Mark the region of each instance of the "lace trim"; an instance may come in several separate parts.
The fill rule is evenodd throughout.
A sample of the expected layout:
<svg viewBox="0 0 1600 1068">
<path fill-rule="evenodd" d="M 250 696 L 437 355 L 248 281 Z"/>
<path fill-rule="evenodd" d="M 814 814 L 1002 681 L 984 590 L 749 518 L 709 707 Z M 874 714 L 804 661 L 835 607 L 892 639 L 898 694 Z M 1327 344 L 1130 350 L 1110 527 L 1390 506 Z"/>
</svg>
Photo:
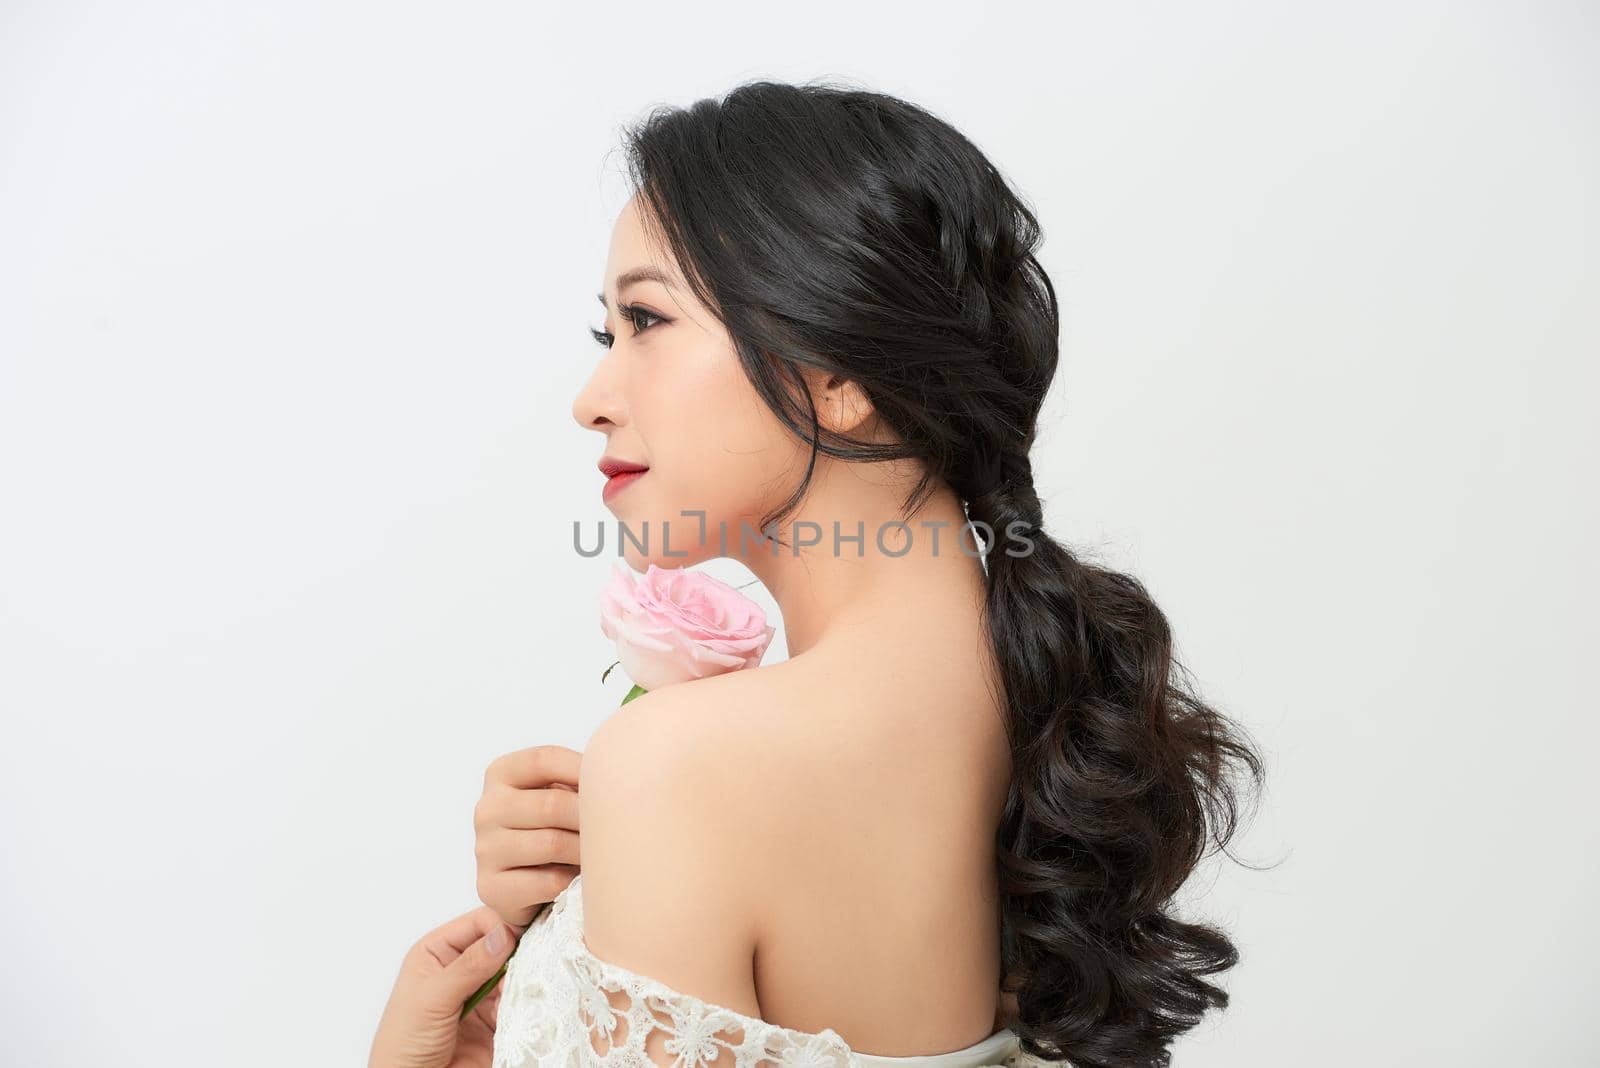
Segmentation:
<svg viewBox="0 0 1600 1068">
<path fill-rule="evenodd" d="M 676 991 L 657 980 L 595 957 L 582 939 L 581 874 L 575 877 L 526 931 L 506 968 L 497 1017 L 492 1068 L 577 1068 L 589 1065 L 656 1068 L 652 1051 L 664 1050 L 676 1068 L 752 1068 L 775 1065 L 785 1068 L 855 1068 L 899 1059 L 857 1055 L 831 1027 L 814 1034 L 787 1028 Z M 995 1065 L 1005 1068 L 1039 1068 L 1051 1065 L 1015 1048 Z M 655 1031 L 664 1037 L 652 1044 Z M 906 1058 L 909 1066 L 920 1058 Z"/>
</svg>

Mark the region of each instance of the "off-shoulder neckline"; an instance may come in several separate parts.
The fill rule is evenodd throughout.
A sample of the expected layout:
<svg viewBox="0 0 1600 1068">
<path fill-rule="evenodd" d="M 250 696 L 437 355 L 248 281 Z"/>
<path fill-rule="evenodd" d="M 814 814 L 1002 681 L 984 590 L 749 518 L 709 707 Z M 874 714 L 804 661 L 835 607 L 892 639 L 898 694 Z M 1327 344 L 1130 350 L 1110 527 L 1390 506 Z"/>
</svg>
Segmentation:
<svg viewBox="0 0 1600 1068">
<path fill-rule="evenodd" d="M 659 980 L 598 957 L 588 946 L 583 936 L 583 916 L 580 872 L 559 892 L 551 904 L 551 922 L 563 926 L 569 947 L 611 978 L 623 981 L 634 989 L 661 997 L 670 1002 L 696 1002 L 719 1015 L 731 1018 L 742 1027 L 759 1034 L 780 1034 L 797 1043 L 822 1042 L 870 1066 L 877 1065 L 883 1068 L 942 1068 L 946 1065 L 974 1065 L 990 1063 L 989 1057 L 999 1058 L 1017 1038 L 1012 1028 L 1003 1028 L 967 1047 L 939 1054 L 893 1056 L 870 1054 L 855 1050 L 832 1028 L 811 1032 L 786 1027 L 724 1006 L 716 1005 L 673 988 Z"/>
</svg>

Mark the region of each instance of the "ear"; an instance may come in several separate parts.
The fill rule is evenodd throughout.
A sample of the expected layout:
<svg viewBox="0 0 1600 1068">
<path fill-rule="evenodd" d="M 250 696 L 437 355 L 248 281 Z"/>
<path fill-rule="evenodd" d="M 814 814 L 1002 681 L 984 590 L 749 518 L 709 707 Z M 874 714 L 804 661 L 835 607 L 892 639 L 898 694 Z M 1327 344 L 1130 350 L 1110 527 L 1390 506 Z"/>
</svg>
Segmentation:
<svg viewBox="0 0 1600 1068">
<path fill-rule="evenodd" d="M 865 390 L 856 382 L 843 376 L 818 372 L 809 376 L 818 420 L 825 427 L 838 434 L 852 434 L 866 423 L 875 413 L 875 409 Z"/>
</svg>

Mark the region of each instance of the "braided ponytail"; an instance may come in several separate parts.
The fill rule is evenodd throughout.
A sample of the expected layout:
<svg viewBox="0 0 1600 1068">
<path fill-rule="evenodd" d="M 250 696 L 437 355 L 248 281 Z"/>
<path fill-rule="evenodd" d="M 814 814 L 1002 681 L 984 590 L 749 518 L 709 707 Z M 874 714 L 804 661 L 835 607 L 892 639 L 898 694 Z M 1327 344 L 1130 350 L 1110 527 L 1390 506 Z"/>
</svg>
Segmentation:
<svg viewBox="0 0 1600 1068">
<path fill-rule="evenodd" d="M 1222 845 L 1234 831 L 1234 793 L 1223 771 L 1235 757 L 1260 777 L 1259 757 L 1229 732 L 1224 718 L 1178 684 L 1168 621 L 1137 579 L 1082 562 L 1045 531 L 1026 451 L 1016 450 L 1003 456 L 1002 476 L 968 498 L 968 517 L 1028 546 L 985 552 L 986 625 L 1005 692 L 1014 775 L 995 840 L 1002 913 L 1002 974 L 1018 1013 L 1013 1025 L 1032 1054 L 1088 1066 L 1167 1065 L 1169 1040 L 1196 1025 L 1208 1009 L 1227 1007 L 1228 994 L 1205 978 L 1237 964 L 1238 951 L 1221 931 L 1171 916 L 1167 903 L 1205 854 L 1208 822 Z"/>
<path fill-rule="evenodd" d="M 1026 448 L 995 452 L 996 459 L 988 467 L 989 474 L 978 478 L 976 484 L 985 488 L 967 495 L 968 520 L 978 528 L 991 548 L 998 538 L 1030 540 L 1032 536 L 1042 533 L 1043 520 L 1042 506 L 1034 486 L 1030 459 Z M 983 557 L 986 574 L 991 566 L 987 551 Z"/>
</svg>

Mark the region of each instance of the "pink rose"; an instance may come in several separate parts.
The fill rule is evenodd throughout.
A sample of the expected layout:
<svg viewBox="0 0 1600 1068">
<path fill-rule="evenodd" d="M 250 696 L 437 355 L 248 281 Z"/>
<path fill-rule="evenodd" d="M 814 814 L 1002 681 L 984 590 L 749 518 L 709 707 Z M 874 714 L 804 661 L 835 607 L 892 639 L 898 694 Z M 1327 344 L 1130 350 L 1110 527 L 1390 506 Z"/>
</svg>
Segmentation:
<svg viewBox="0 0 1600 1068">
<path fill-rule="evenodd" d="M 760 662 L 775 632 L 759 605 L 732 587 L 704 573 L 678 568 L 662 568 L 652 563 L 638 578 L 619 562 L 601 598 L 601 629 L 616 643 L 622 667 L 639 690 L 648 691 L 670 684 L 753 667 Z"/>
</svg>

